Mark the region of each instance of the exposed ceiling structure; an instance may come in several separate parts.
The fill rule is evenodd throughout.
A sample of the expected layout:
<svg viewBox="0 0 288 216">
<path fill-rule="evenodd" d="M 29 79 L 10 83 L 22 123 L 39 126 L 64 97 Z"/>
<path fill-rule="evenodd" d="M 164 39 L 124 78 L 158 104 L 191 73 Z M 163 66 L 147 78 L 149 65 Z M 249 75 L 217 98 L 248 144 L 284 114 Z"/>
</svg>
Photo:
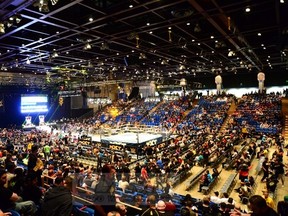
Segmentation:
<svg viewBox="0 0 288 216">
<path fill-rule="evenodd" d="M 185 78 L 192 81 L 196 77 L 203 77 L 236 73 L 255 74 L 262 70 L 268 73 L 276 73 L 280 70 L 288 69 L 287 57 L 288 53 L 288 0 L 248 0 L 242 1 L 220 0 L 48 0 L 2 0 L 0 5 L 0 83 L 4 85 L 19 83 L 30 85 L 49 85 L 62 82 L 82 84 L 106 80 L 151 80 L 163 82 Z"/>
</svg>

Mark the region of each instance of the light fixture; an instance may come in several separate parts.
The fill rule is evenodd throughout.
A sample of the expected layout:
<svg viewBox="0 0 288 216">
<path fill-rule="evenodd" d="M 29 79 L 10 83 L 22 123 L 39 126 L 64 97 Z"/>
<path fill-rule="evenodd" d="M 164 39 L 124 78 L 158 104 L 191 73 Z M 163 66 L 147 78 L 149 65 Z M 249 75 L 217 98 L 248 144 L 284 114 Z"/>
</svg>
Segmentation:
<svg viewBox="0 0 288 216">
<path fill-rule="evenodd" d="M 15 20 L 17 24 L 21 22 L 22 18 L 21 14 L 17 14 L 15 17 Z"/>
<path fill-rule="evenodd" d="M 214 36 L 212 35 L 209 37 L 212 39 L 214 39 Z"/>
<path fill-rule="evenodd" d="M 201 32 L 201 29 L 198 23 L 197 23 L 194 28 L 194 32 L 198 33 Z"/>
<path fill-rule="evenodd" d="M 251 11 L 250 7 L 248 5 L 245 9 L 245 12 L 248 13 Z"/>
<path fill-rule="evenodd" d="M 280 3 L 285 3 L 285 0 L 280 0 Z"/>
<path fill-rule="evenodd" d="M 90 50 L 92 48 L 91 44 L 87 42 L 84 47 L 84 50 Z"/>
<path fill-rule="evenodd" d="M 260 36 L 263 34 L 259 33 L 256 35 Z"/>
<path fill-rule="evenodd" d="M 39 12 L 46 12 L 46 13 L 50 11 L 49 8 L 48 4 L 48 0 L 39 0 L 38 5 L 36 2 L 36 6 L 40 7 L 39 8 Z"/>
<path fill-rule="evenodd" d="M 50 0 L 52 5 L 53 5 L 53 6 L 57 4 L 58 0 Z"/>
<path fill-rule="evenodd" d="M 186 23 L 187 26 L 191 26 L 190 25 L 189 21 L 188 23 Z"/>
<path fill-rule="evenodd" d="M 130 6 L 129 4 L 129 8 L 133 8 L 133 7 L 132 3 Z"/>
<path fill-rule="evenodd" d="M 147 58 L 145 54 L 146 53 L 140 53 L 139 58 L 140 59 L 146 59 Z"/>
<path fill-rule="evenodd" d="M 0 33 L 3 34 L 5 33 L 5 27 L 3 23 L 0 23 Z"/>
<path fill-rule="evenodd" d="M 59 56 L 57 52 L 55 51 L 54 51 L 51 56 L 53 58 L 54 58 Z"/>
<path fill-rule="evenodd" d="M 13 24 L 13 20 L 11 20 L 9 19 L 6 23 L 6 25 L 8 28 L 12 26 Z"/>
<path fill-rule="evenodd" d="M 94 20 L 91 16 L 89 19 L 89 22 L 92 22 Z"/>
<path fill-rule="evenodd" d="M 233 51 L 229 51 L 228 53 L 228 57 L 230 57 L 235 56 L 235 52 Z"/>
<path fill-rule="evenodd" d="M 150 23 L 148 22 L 145 24 L 148 26 L 150 26 Z"/>
<path fill-rule="evenodd" d="M 183 65 L 179 65 L 179 70 L 185 70 L 187 68 Z"/>
<path fill-rule="evenodd" d="M 27 64 L 31 64 L 31 62 L 29 58 L 27 58 L 26 63 Z"/>
<path fill-rule="evenodd" d="M 105 50 L 109 49 L 109 45 L 105 42 L 102 42 L 101 45 L 100 50 Z"/>
</svg>

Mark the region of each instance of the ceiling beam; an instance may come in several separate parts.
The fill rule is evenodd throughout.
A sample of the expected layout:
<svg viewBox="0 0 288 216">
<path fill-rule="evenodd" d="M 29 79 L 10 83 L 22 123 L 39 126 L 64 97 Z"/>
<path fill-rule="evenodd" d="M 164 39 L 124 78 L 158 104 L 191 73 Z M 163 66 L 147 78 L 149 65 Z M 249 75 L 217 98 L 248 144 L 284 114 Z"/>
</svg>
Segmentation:
<svg viewBox="0 0 288 216">
<path fill-rule="evenodd" d="M 213 25 L 216 29 L 217 30 L 235 47 L 236 51 L 240 51 L 241 54 L 255 67 L 260 71 L 261 70 L 259 66 L 242 50 L 239 46 L 226 32 L 209 14 L 194 0 L 188 0 L 189 3 L 209 22 Z"/>
</svg>

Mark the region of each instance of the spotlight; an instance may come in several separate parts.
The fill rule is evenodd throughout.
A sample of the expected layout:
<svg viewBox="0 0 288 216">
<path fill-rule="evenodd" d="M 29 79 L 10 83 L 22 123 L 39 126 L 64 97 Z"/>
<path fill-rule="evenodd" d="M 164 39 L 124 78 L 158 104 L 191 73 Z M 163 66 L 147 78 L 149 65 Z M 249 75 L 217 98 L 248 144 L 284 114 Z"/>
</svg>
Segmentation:
<svg viewBox="0 0 288 216">
<path fill-rule="evenodd" d="M 5 27 L 3 23 L 0 23 L 0 33 L 3 34 L 5 33 Z"/>
<path fill-rule="evenodd" d="M 246 13 L 249 13 L 251 11 L 250 7 L 246 7 L 245 10 Z"/>
<path fill-rule="evenodd" d="M 31 64 L 31 62 L 29 58 L 27 58 L 26 63 L 27 64 Z"/>
</svg>

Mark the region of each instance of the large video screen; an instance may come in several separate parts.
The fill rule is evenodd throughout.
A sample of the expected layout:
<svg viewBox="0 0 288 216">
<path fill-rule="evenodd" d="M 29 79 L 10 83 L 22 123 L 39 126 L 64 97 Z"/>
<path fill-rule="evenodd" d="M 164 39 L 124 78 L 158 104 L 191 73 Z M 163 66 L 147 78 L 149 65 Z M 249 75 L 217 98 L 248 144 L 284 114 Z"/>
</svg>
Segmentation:
<svg viewBox="0 0 288 216">
<path fill-rule="evenodd" d="M 48 96 L 46 95 L 21 95 L 21 108 L 20 106 L 21 113 L 43 113 L 48 112 Z"/>
</svg>

